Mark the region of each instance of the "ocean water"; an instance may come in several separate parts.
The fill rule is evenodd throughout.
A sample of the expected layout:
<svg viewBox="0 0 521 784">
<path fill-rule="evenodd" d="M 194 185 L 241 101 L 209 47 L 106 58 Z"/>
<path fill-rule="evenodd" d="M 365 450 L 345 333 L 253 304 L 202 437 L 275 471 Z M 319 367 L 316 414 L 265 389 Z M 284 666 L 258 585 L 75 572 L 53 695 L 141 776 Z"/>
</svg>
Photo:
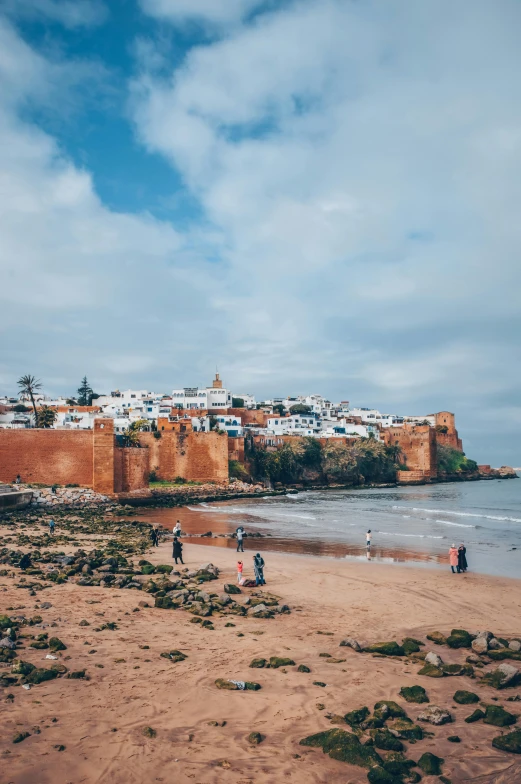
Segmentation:
<svg viewBox="0 0 521 784">
<path fill-rule="evenodd" d="M 186 545 L 201 543 L 233 548 L 235 544 L 227 536 L 242 524 L 248 533 L 263 536 L 245 540 L 245 549 L 263 552 L 282 551 L 376 562 L 409 564 L 448 568 L 448 551 L 451 544 L 465 543 L 470 571 L 521 578 L 521 480 L 514 479 L 393 488 L 306 491 L 283 497 L 268 497 L 198 505 L 177 509 L 150 510 L 139 517 L 172 528 L 178 518 L 187 534 Z M 365 534 L 369 528 L 373 532 L 370 557 L 366 553 Z M 194 539 L 189 534 L 200 534 L 212 530 L 213 539 Z"/>
</svg>

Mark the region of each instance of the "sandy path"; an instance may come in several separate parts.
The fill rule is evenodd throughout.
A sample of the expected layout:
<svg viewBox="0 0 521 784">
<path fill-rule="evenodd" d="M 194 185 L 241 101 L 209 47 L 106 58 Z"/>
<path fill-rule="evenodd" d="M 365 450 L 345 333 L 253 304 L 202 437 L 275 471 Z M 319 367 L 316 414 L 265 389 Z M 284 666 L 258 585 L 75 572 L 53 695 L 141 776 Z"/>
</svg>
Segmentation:
<svg viewBox="0 0 521 784">
<path fill-rule="evenodd" d="M 453 626 L 476 630 L 484 627 L 504 635 L 521 634 L 521 582 L 478 575 L 456 575 L 446 572 L 268 553 L 266 571 L 267 587 L 292 607 L 292 614 L 265 621 L 227 616 L 215 619 L 215 632 L 201 629 L 187 612 L 143 608 L 134 613 L 139 601 L 154 601 L 148 594 L 62 584 L 33 597 L 13 587 L 13 580 L 0 577 L 0 613 L 8 606 L 23 606 L 26 616 L 38 612 L 68 646 L 63 658 L 71 671 L 86 667 L 91 681 L 58 679 L 27 690 L 14 687 L 15 702 L 1 702 L 2 725 L 0 781 L 22 784 L 185 782 L 246 784 L 250 782 L 366 782 L 365 770 L 333 761 L 319 751 L 297 746 L 302 737 L 331 726 L 324 714 L 345 712 L 384 699 L 397 699 L 399 687 L 419 683 L 427 689 L 432 703 L 450 708 L 456 723 L 434 729 L 435 735 L 408 749 L 414 759 L 429 749 L 445 759 L 444 773 L 455 783 L 470 781 L 493 784 L 521 781 L 521 758 L 494 751 L 489 742 L 500 731 L 482 723 L 467 725 L 461 721 L 474 707 L 453 705 L 451 696 L 458 687 L 481 691 L 486 699 L 499 695 L 499 703 L 516 712 L 517 704 L 504 701 L 520 689 L 497 693 L 467 678 L 433 679 L 417 676 L 418 665 L 401 661 L 377 659 L 338 646 L 346 635 L 372 641 L 422 635 L 436 628 L 447 633 Z M 185 560 L 190 568 L 212 561 L 225 571 L 216 588 L 235 577 L 236 553 L 218 548 L 185 545 Z M 249 669 L 252 657 L 287 656 L 312 668 L 312 674 L 297 673 L 295 666 L 283 670 Z M 215 689 L 216 677 L 257 680 L 263 686 L 260 692 L 228 692 Z M 146 556 L 155 563 L 170 563 L 171 544 L 166 542 Z M 159 657 L 161 652 L 175 648 L 188 654 L 186 661 L 175 664 Z M 13 746 L 13 735 L 38 725 L 42 731 Z M 22 658 L 43 665 L 46 652 L 27 649 Z M 253 730 L 267 735 L 262 745 L 252 748 L 245 738 Z M 111 620 L 119 623 L 117 631 L 94 632 L 95 625 Z M 463 661 L 462 652 L 437 649 L 447 661 Z M 49 610 L 34 610 L 36 598 L 53 603 Z M 347 661 L 329 665 L 321 651 Z M 156 730 L 158 737 L 150 739 L 142 734 L 147 725 Z M 422 706 L 404 704 L 413 719 Z M 445 738 L 457 732 L 463 743 L 451 744 Z M 227 721 L 224 727 L 208 726 L 209 721 Z M 325 688 L 311 685 L 314 680 L 328 683 Z M 61 753 L 53 747 L 59 743 L 67 747 Z M 249 568 L 252 556 L 245 553 L 245 562 Z M 78 626 L 83 618 L 92 626 Z"/>
</svg>

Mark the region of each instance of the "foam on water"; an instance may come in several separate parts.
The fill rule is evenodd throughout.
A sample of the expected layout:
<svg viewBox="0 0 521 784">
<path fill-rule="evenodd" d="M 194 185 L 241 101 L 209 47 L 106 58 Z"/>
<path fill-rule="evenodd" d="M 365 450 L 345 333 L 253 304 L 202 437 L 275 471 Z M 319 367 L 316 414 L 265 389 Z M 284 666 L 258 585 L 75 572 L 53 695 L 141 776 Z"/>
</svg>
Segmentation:
<svg viewBox="0 0 521 784">
<path fill-rule="evenodd" d="M 425 512 L 431 514 L 447 514 L 456 516 L 478 518 L 500 521 L 521 522 L 521 518 L 510 517 L 506 516 L 496 516 L 467 512 L 461 512 L 452 510 L 434 509 L 412 507 L 412 510 L 418 512 Z M 392 509 L 410 509 L 410 507 L 394 505 Z"/>
<path fill-rule="evenodd" d="M 442 520 L 437 520 L 434 522 L 438 523 L 452 526 L 468 528 L 476 528 L 479 527 L 471 524 L 465 524 Z"/>
</svg>

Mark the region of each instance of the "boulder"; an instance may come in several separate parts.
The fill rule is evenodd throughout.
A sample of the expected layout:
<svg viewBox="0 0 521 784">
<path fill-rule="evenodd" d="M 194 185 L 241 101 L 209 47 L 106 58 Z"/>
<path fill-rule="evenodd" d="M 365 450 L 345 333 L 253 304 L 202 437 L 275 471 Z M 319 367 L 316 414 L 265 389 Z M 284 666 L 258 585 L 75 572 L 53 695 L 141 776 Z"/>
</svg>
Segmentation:
<svg viewBox="0 0 521 784">
<path fill-rule="evenodd" d="M 478 631 L 475 636 L 476 640 L 478 638 L 483 638 L 487 640 L 487 642 L 492 639 L 494 636 L 493 632 L 487 631 Z"/>
<path fill-rule="evenodd" d="M 373 644 L 365 647 L 365 651 L 373 653 L 377 653 L 386 656 L 405 656 L 405 649 L 395 641 L 390 641 L 388 642 L 382 642 Z"/>
<path fill-rule="evenodd" d="M 427 722 L 437 726 L 452 722 L 452 717 L 450 712 L 435 705 L 432 705 L 422 711 L 418 716 L 419 721 Z"/>
<path fill-rule="evenodd" d="M 473 723 L 482 719 L 485 717 L 485 712 L 479 708 L 463 720 L 467 723 Z"/>
<path fill-rule="evenodd" d="M 375 729 L 372 735 L 374 744 L 376 748 L 387 751 L 402 751 L 404 747 L 402 742 L 393 734 L 388 729 Z"/>
<path fill-rule="evenodd" d="M 311 669 L 307 666 L 303 664 L 300 664 L 297 669 L 298 672 L 306 673 L 310 673 L 311 671 Z"/>
<path fill-rule="evenodd" d="M 426 635 L 426 638 L 431 641 L 438 645 L 444 645 L 447 643 L 447 639 L 444 635 L 437 631 L 435 631 Z"/>
<path fill-rule="evenodd" d="M 489 724 L 500 727 L 509 726 L 517 722 L 518 716 L 507 711 L 499 705 L 486 705 L 485 717 L 483 719 L 483 723 Z"/>
<path fill-rule="evenodd" d="M 443 661 L 441 657 L 436 653 L 431 651 L 426 654 L 425 658 L 425 662 L 435 667 L 439 668 L 443 665 Z"/>
<path fill-rule="evenodd" d="M 480 699 L 478 695 L 472 692 L 464 690 L 457 690 L 453 696 L 453 700 L 458 704 L 473 704 L 479 702 Z"/>
<path fill-rule="evenodd" d="M 344 715 L 344 719 L 346 723 L 353 727 L 357 727 L 359 725 L 368 717 L 370 712 L 368 708 L 364 706 L 364 707 L 349 712 Z"/>
<path fill-rule="evenodd" d="M 485 654 L 488 650 L 489 645 L 488 644 L 488 640 L 484 637 L 479 636 L 471 642 L 471 646 L 473 651 L 478 654 Z"/>
<path fill-rule="evenodd" d="M 419 675 L 423 675 L 429 677 L 440 678 L 444 676 L 442 669 L 428 663 L 426 663 L 418 672 Z"/>
<path fill-rule="evenodd" d="M 334 728 L 305 738 L 300 741 L 300 745 L 304 746 L 320 748 L 333 759 L 345 762 L 354 765 L 370 769 L 375 765 L 382 764 L 382 759 L 371 745 L 362 745 L 357 736 L 344 730 L 338 728 Z"/>
<path fill-rule="evenodd" d="M 340 642 L 340 646 L 349 647 L 358 652 L 362 652 L 362 648 L 356 639 L 352 638 L 346 638 Z"/>
<path fill-rule="evenodd" d="M 521 730 L 517 730 L 510 733 L 499 736 L 492 740 L 492 746 L 500 750 L 510 752 L 510 753 L 521 754 Z"/>
<path fill-rule="evenodd" d="M 291 666 L 295 665 L 295 663 L 292 659 L 283 657 L 278 657 L 275 656 L 271 657 L 270 656 L 269 665 L 270 668 L 275 669 L 282 667 Z"/>
<path fill-rule="evenodd" d="M 452 648 L 456 649 L 461 648 L 470 648 L 472 641 L 472 637 L 469 632 L 463 629 L 452 629 L 451 634 L 447 638 L 447 645 Z"/>
<path fill-rule="evenodd" d="M 265 604 L 260 604 L 255 606 L 248 609 L 247 615 L 256 618 L 273 618 L 275 613 L 267 608 Z"/>
<path fill-rule="evenodd" d="M 420 652 L 421 648 L 419 647 L 425 644 L 421 641 L 411 637 L 407 637 L 402 640 L 402 645 L 407 655 L 414 653 Z"/>
<path fill-rule="evenodd" d="M 265 737 L 261 733 L 257 732 L 252 732 L 248 735 L 247 740 L 251 745 L 258 745 L 264 741 Z"/>
<path fill-rule="evenodd" d="M 517 652 L 521 651 L 521 642 L 518 640 L 511 640 L 509 643 L 509 649 L 514 651 Z"/>
<path fill-rule="evenodd" d="M 422 727 L 413 723 L 413 722 L 407 719 L 400 719 L 402 718 L 394 720 L 388 724 L 388 729 L 402 739 L 409 740 L 421 740 L 424 735 Z"/>
<path fill-rule="evenodd" d="M 502 662 L 493 672 L 487 672 L 481 681 L 497 689 L 502 689 L 508 686 L 515 685 L 519 680 L 519 670 L 511 665 Z"/>
<path fill-rule="evenodd" d="M 493 638 L 489 640 L 488 645 L 489 649 L 493 650 L 497 650 L 502 648 L 504 647 L 500 641 L 496 638 Z"/>
<path fill-rule="evenodd" d="M 241 592 L 240 588 L 237 585 L 233 584 L 225 584 L 224 587 L 224 592 L 228 594 L 240 594 Z"/>
<path fill-rule="evenodd" d="M 442 771 L 441 767 L 445 759 L 438 757 L 430 752 L 425 752 L 418 761 L 418 766 L 425 774 L 430 776 L 435 775 L 441 775 Z"/>
<path fill-rule="evenodd" d="M 374 706 L 375 714 L 383 709 L 386 711 L 386 717 L 393 718 L 408 718 L 405 710 L 395 702 L 390 700 L 383 700 L 377 702 Z"/>
<path fill-rule="evenodd" d="M 249 666 L 251 667 L 249 668 L 263 668 L 265 667 L 267 663 L 266 659 L 262 658 L 257 658 L 253 659 Z"/>
<path fill-rule="evenodd" d="M 429 699 L 426 692 L 424 688 L 420 686 L 413 686 L 409 687 L 402 687 L 399 693 L 407 702 L 414 703 L 428 703 Z"/>
</svg>

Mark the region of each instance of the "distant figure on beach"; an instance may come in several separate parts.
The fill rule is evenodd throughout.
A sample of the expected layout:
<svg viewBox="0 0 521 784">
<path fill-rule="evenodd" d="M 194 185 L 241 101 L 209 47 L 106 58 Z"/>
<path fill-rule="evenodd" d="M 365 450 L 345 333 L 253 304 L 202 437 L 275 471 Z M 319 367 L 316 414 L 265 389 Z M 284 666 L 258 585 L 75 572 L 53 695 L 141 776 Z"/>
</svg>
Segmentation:
<svg viewBox="0 0 521 784">
<path fill-rule="evenodd" d="M 181 534 L 181 525 L 179 519 L 176 523 L 176 525 L 173 531 L 174 536 L 180 536 Z"/>
<path fill-rule="evenodd" d="M 239 584 L 241 583 L 243 575 L 243 563 L 242 561 L 238 561 L 237 566 L 237 580 Z"/>
<path fill-rule="evenodd" d="M 236 529 L 237 541 L 237 552 L 244 552 L 243 546 L 244 528 L 241 526 Z"/>
<path fill-rule="evenodd" d="M 152 528 L 150 532 L 151 542 L 152 540 L 152 546 L 159 546 L 158 541 L 158 532 L 157 528 Z"/>
<path fill-rule="evenodd" d="M 455 566 L 458 573 L 460 572 L 459 563 L 459 559 L 458 550 L 453 543 L 449 551 L 449 560 L 451 567 L 452 573 L 456 572 L 455 571 Z"/>
<path fill-rule="evenodd" d="M 54 535 L 55 529 L 55 523 L 53 519 L 52 518 L 49 522 L 49 533 L 50 535 Z"/>
<path fill-rule="evenodd" d="M 173 544 L 173 551 L 172 555 L 177 565 L 179 559 L 182 565 L 184 563 L 182 556 L 182 552 L 183 544 L 179 541 L 177 537 L 174 537 Z"/>
<path fill-rule="evenodd" d="M 366 546 L 369 551 L 371 547 L 372 534 L 371 529 L 369 529 L 366 534 Z"/>
<path fill-rule="evenodd" d="M 458 571 L 465 572 L 467 571 L 468 567 L 466 556 L 466 548 L 462 542 L 458 549 Z"/>
<path fill-rule="evenodd" d="M 261 585 L 265 585 L 265 581 L 263 571 L 265 564 L 264 560 L 258 552 L 253 558 L 254 566 L 254 570 L 256 582 L 256 586 Z"/>
<path fill-rule="evenodd" d="M 15 483 L 17 485 L 21 484 L 21 476 L 19 474 L 16 476 Z"/>
</svg>

